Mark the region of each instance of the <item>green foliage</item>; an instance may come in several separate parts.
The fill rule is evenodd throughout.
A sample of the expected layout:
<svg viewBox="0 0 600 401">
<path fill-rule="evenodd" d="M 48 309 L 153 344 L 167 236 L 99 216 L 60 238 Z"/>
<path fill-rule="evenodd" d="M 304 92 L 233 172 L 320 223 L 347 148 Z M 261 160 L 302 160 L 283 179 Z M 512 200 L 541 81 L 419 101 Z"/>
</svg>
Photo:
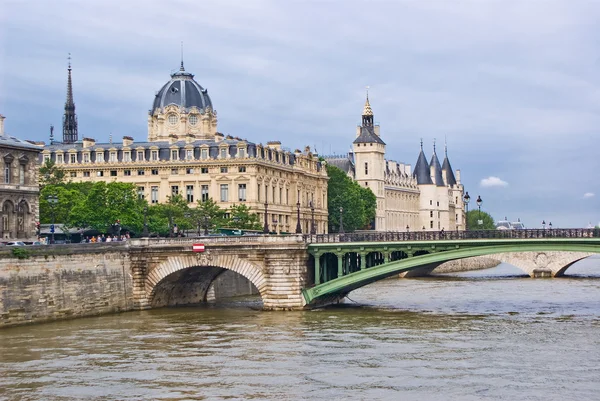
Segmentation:
<svg viewBox="0 0 600 401">
<path fill-rule="evenodd" d="M 65 171 L 60 167 L 56 165 L 54 161 L 48 159 L 44 163 L 40 168 L 39 173 L 39 177 L 40 187 L 44 187 L 47 185 L 59 185 L 64 183 L 65 179 Z"/>
<path fill-rule="evenodd" d="M 349 232 L 359 229 L 366 229 L 370 228 L 370 222 L 374 219 L 376 211 L 376 198 L 372 191 L 368 188 L 364 188 L 354 181 L 349 178 L 344 171 L 334 166 L 328 165 L 327 172 L 329 177 L 328 186 L 328 204 L 329 216 L 328 223 L 330 232 L 335 232 L 339 231 L 340 223 L 340 208 L 343 208 L 343 221 L 344 231 Z"/>
<path fill-rule="evenodd" d="M 110 232 L 111 225 L 119 220 L 123 231 L 129 231 L 140 232 L 143 225 L 143 208 L 147 203 L 143 200 L 138 199 L 134 184 L 115 182 L 108 183 L 102 182 L 96 182 L 89 189 L 87 196 L 82 192 L 78 192 L 84 197 L 84 201 L 74 205 L 70 212 L 67 221 L 58 221 L 76 227 L 87 227 L 98 230 L 102 232 Z"/>
<path fill-rule="evenodd" d="M 21 247 L 16 246 L 12 248 L 11 252 L 13 256 L 18 258 L 19 259 L 26 259 L 30 257 L 30 253 L 28 249 Z"/>
<path fill-rule="evenodd" d="M 52 223 L 52 215 L 54 212 L 54 221 L 72 226 L 71 211 L 78 206 L 85 202 L 86 197 L 83 193 L 66 185 L 62 184 L 48 184 L 41 189 L 39 202 L 40 214 L 40 221 L 43 225 Z M 57 196 L 58 200 L 57 204 L 51 205 L 48 201 L 48 196 Z"/>
<path fill-rule="evenodd" d="M 252 213 L 250 208 L 243 204 L 237 205 L 233 204 L 230 209 L 230 218 L 226 226 L 232 228 L 240 229 L 259 230 L 262 228 L 257 213 Z"/>
<path fill-rule="evenodd" d="M 467 215 L 468 230 L 492 230 L 496 229 L 494 220 L 491 215 L 485 212 L 481 211 L 481 213 L 477 210 L 470 210 Z M 481 219 L 483 224 L 478 224 Z"/>
<path fill-rule="evenodd" d="M 221 208 L 218 205 L 212 198 L 210 198 L 203 202 L 199 199 L 196 207 L 193 211 L 193 216 L 192 218 L 198 228 L 199 225 L 201 233 L 206 226 L 210 231 L 215 228 L 224 226 L 226 221 L 225 216 L 225 211 Z"/>
</svg>

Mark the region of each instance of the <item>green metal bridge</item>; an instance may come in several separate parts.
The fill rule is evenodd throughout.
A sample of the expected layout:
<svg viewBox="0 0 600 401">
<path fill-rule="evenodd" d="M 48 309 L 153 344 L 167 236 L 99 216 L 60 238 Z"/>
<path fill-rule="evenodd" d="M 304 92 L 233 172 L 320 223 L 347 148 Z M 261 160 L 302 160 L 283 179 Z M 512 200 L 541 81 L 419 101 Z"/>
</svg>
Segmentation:
<svg viewBox="0 0 600 401">
<path fill-rule="evenodd" d="M 600 254 L 600 231 L 596 229 L 552 229 L 548 230 L 531 230 L 439 232 L 423 232 L 403 233 L 397 232 L 354 234 L 328 234 L 307 236 L 308 250 L 310 254 L 314 285 L 302 290 L 307 305 L 311 305 L 330 302 L 334 299 L 340 299 L 353 290 L 374 282 L 403 273 L 419 269 L 425 273 L 429 273 L 443 263 L 454 260 L 492 254 L 494 259 L 512 264 L 520 268 L 532 277 L 550 277 L 561 276 L 567 268 L 577 261 L 594 254 Z"/>
</svg>

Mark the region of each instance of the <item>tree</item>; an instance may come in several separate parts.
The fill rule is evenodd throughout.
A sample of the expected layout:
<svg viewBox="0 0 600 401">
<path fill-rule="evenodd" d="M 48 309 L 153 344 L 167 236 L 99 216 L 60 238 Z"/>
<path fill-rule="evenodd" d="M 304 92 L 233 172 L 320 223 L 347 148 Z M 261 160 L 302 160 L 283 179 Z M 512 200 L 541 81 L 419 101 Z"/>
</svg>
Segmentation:
<svg viewBox="0 0 600 401">
<path fill-rule="evenodd" d="M 491 215 L 482 211 L 480 214 L 479 210 L 470 210 L 467 215 L 467 225 L 469 230 L 493 230 L 496 228 L 494 220 Z M 481 220 L 483 224 L 479 224 L 479 220 Z"/>
<path fill-rule="evenodd" d="M 59 185 L 64 183 L 65 179 L 65 171 L 60 167 L 56 165 L 54 161 L 47 159 L 42 166 L 39 171 L 39 182 L 41 189 L 47 185 Z"/>
<path fill-rule="evenodd" d="M 134 184 L 115 182 L 108 183 L 102 182 L 96 182 L 91 187 L 84 201 L 74 206 L 70 214 L 72 223 L 79 227 L 87 227 L 95 229 L 102 232 L 106 232 L 110 233 L 114 224 L 118 221 L 122 230 L 129 231 L 140 232 L 143 225 L 143 209 L 147 202 L 138 198 Z"/>
<path fill-rule="evenodd" d="M 40 191 L 39 207 L 40 209 L 40 223 L 45 224 L 49 224 L 53 222 L 53 213 L 54 215 L 54 222 L 64 224 L 71 227 L 75 226 L 73 220 L 71 213 L 73 209 L 85 202 L 85 195 L 79 191 L 67 188 L 63 185 L 50 184 L 43 187 Z M 56 204 L 52 205 L 48 202 L 48 196 L 56 196 L 58 201 Z"/>
<path fill-rule="evenodd" d="M 227 227 L 239 229 L 258 230 L 262 229 L 259 219 L 258 215 L 256 213 L 252 213 L 250 208 L 243 204 L 237 205 L 235 204 L 230 207 L 230 217 L 225 224 Z"/>
<path fill-rule="evenodd" d="M 212 198 L 209 198 L 205 201 L 198 200 L 196 208 L 192 210 L 192 217 L 199 229 L 211 229 L 223 226 L 225 222 L 224 216 L 225 212 Z"/>
<path fill-rule="evenodd" d="M 328 220 L 329 228 L 331 232 L 339 231 L 340 225 L 340 208 L 343 208 L 343 225 L 345 231 L 351 231 L 368 228 L 375 216 L 376 210 L 376 198 L 372 191 L 368 188 L 364 188 L 354 181 L 349 178 L 344 171 L 334 166 L 328 165 L 327 172 L 329 177 L 328 186 L 328 204 L 329 216 Z"/>
</svg>

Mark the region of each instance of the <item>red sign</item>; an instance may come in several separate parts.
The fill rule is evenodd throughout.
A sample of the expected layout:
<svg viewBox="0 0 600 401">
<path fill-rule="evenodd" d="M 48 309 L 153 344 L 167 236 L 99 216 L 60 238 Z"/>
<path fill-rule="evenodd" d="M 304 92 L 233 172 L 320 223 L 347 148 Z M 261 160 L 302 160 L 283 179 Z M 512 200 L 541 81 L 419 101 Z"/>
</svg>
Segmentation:
<svg viewBox="0 0 600 401">
<path fill-rule="evenodd" d="M 193 249 L 192 247 L 193 252 L 204 252 L 205 250 L 205 245 L 203 244 L 193 244 Z"/>
</svg>

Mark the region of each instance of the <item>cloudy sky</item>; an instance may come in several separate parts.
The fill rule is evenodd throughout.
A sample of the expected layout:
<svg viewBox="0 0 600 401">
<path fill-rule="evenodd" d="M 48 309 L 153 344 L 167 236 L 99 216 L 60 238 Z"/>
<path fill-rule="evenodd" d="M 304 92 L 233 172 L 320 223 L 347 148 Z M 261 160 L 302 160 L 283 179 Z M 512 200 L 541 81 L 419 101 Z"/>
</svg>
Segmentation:
<svg viewBox="0 0 600 401">
<path fill-rule="evenodd" d="M 557 227 L 581 227 L 600 222 L 600 135 L 600 2 L 591 0 L 483 0 L 461 1 L 434 0 L 386 1 L 213 1 L 193 0 L 159 1 L 0 0 L 0 113 L 6 116 L 6 131 L 21 138 L 47 141 L 51 123 L 59 134 L 66 90 L 67 53 L 72 53 L 74 89 L 80 135 L 103 141 L 129 134 L 139 141 L 147 137 L 147 113 L 155 94 L 180 64 L 180 41 L 184 42 L 185 66 L 208 91 L 219 114 L 219 131 L 256 142 L 279 140 L 288 148 L 316 147 L 319 154 L 346 153 L 354 137 L 368 84 L 372 108 L 387 146 L 387 158 L 415 165 L 421 137 L 429 159 L 435 137 L 441 157 L 445 137 L 452 166 L 461 170 L 463 184 L 474 200 L 480 194 L 484 209 L 497 219 L 522 220 L 529 227 L 540 227 L 543 219 Z"/>
</svg>

